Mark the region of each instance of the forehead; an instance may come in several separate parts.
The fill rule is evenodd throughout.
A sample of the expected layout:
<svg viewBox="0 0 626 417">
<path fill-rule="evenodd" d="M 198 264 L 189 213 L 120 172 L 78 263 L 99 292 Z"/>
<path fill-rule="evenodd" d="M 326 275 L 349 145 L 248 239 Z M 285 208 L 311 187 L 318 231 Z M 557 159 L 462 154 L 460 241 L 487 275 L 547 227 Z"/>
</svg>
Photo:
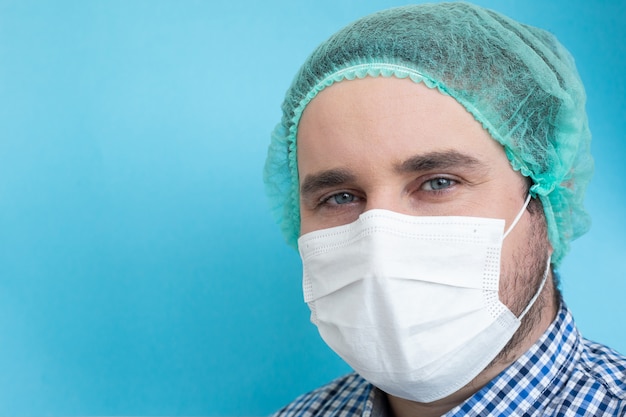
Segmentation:
<svg viewBox="0 0 626 417">
<path fill-rule="evenodd" d="M 348 164 L 379 164 L 383 157 L 394 163 L 399 163 L 408 156 L 423 153 L 446 151 L 462 151 L 487 162 L 499 160 L 508 163 L 503 149 L 474 118 L 464 107 L 451 97 L 420 83 L 415 83 L 409 79 L 365 77 L 367 78 L 336 83 L 322 91 L 312 100 L 304 111 L 298 128 L 297 143 L 297 152 L 299 172 L 313 166 L 317 169 L 333 168 Z"/>
</svg>

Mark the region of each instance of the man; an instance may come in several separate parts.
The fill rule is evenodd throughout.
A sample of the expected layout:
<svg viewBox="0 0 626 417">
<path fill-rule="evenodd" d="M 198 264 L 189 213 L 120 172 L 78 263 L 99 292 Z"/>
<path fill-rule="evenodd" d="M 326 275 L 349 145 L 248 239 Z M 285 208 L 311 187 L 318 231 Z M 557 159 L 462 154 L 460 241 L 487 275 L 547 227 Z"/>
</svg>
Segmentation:
<svg viewBox="0 0 626 417">
<path fill-rule="evenodd" d="M 278 412 L 277 416 L 626 416 L 626 359 L 611 349 L 582 339 L 559 292 L 556 271 L 572 240 L 587 231 L 589 222 L 581 202 L 592 170 L 584 91 L 570 55 L 548 32 L 520 24 L 492 11 L 459 2 L 394 8 L 360 19 L 332 36 L 315 50 L 298 73 L 283 103 L 283 119 L 273 134 L 264 177 L 279 222 L 289 243 L 297 245 L 303 260 L 305 300 L 323 339 L 356 371 L 298 399 Z"/>
</svg>

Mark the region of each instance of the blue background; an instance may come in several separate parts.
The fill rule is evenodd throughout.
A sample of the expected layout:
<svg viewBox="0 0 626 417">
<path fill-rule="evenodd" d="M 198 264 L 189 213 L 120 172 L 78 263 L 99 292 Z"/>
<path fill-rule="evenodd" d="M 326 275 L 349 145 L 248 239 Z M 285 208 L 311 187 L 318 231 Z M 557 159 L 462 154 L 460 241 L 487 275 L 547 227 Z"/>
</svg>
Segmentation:
<svg viewBox="0 0 626 417">
<path fill-rule="evenodd" d="M 405 2 L 340 0 L 222 2 L 158 0 L 66 1 L 0 0 L 0 415 L 177 415 L 248 416 L 269 414 L 298 395 L 348 370 L 319 339 L 301 295 L 299 257 L 286 247 L 268 212 L 260 178 L 270 132 L 280 116 L 281 99 L 299 65 L 317 44 L 348 22 L 368 13 Z M 588 91 L 588 105 L 597 170 L 586 201 L 595 221 L 591 232 L 576 242 L 562 269 L 564 294 L 584 334 L 625 353 L 626 233 L 626 97 L 626 3 L 622 1 L 531 1 L 478 1 L 520 20 L 553 31 L 575 56 Z"/>
</svg>

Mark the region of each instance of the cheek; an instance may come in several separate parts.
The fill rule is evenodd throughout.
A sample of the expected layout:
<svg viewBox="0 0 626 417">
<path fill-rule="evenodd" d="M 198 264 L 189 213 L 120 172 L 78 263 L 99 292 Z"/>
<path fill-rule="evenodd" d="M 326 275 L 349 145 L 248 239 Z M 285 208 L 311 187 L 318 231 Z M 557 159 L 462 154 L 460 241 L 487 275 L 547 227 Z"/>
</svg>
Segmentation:
<svg viewBox="0 0 626 417">
<path fill-rule="evenodd" d="M 548 241 L 544 218 L 538 213 L 531 215 L 527 212 L 505 240 L 502 248 L 500 290 L 500 300 L 510 308 L 514 306 L 513 311 L 523 309 L 525 300 L 523 295 L 536 286 L 536 282 L 540 280 L 548 257 L 551 253 L 551 247 Z"/>
<path fill-rule="evenodd" d="M 322 228 L 321 226 L 314 216 L 310 213 L 301 209 L 300 214 L 301 219 L 300 226 L 300 236 L 318 230 Z"/>
<path fill-rule="evenodd" d="M 510 307 L 515 294 L 519 292 L 519 286 L 524 284 L 517 281 L 516 277 L 521 273 L 525 266 L 522 260 L 529 257 L 533 250 L 530 238 L 530 216 L 526 212 L 523 217 L 505 239 L 502 246 L 501 255 L 500 291 L 501 301 Z M 507 228 L 509 223 L 507 222 Z"/>
<path fill-rule="evenodd" d="M 359 216 L 363 211 L 363 204 L 358 202 L 354 204 L 348 204 L 343 207 L 332 209 L 307 210 L 301 206 L 300 215 L 301 219 L 300 236 L 310 232 L 348 224 L 358 220 Z"/>
<path fill-rule="evenodd" d="M 533 247 L 534 243 L 533 228 L 533 219 L 526 208 L 524 213 L 517 223 L 503 241 L 501 260 L 502 268 L 510 269 L 514 267 L 520 267 L 516 263 L 516 259 L 523 255 L 527 255 L 537 249 Z M 512 223 L 513 218 L 506 220 L 505 233 Z"/>
</svg>

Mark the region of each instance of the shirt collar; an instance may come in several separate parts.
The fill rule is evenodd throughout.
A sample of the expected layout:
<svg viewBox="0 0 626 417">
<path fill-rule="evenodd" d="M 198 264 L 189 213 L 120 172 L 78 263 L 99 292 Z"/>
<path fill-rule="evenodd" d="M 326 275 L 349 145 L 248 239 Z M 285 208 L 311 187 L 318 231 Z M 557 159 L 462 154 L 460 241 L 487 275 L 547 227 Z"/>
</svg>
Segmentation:
<svg viewBox="0 0 626 417">
<path fill-rule="evenodd" d="M 537 342 L 524 354 L 478 392 L 456 408 L 447 413 L 445 417 L 460 416 L 480 416 L 503 415 L 513 416 L 522 415 L 531 407 L 535 407 L 539 403 L 546 403 L 550 400 L 552 393 L 558 393 L 567 379 L 562 377 L 572 372 L 581 353 L 581 337 L 576 328 L 571 314 L 563 302 L 555 319 Z"/>
</svg>

